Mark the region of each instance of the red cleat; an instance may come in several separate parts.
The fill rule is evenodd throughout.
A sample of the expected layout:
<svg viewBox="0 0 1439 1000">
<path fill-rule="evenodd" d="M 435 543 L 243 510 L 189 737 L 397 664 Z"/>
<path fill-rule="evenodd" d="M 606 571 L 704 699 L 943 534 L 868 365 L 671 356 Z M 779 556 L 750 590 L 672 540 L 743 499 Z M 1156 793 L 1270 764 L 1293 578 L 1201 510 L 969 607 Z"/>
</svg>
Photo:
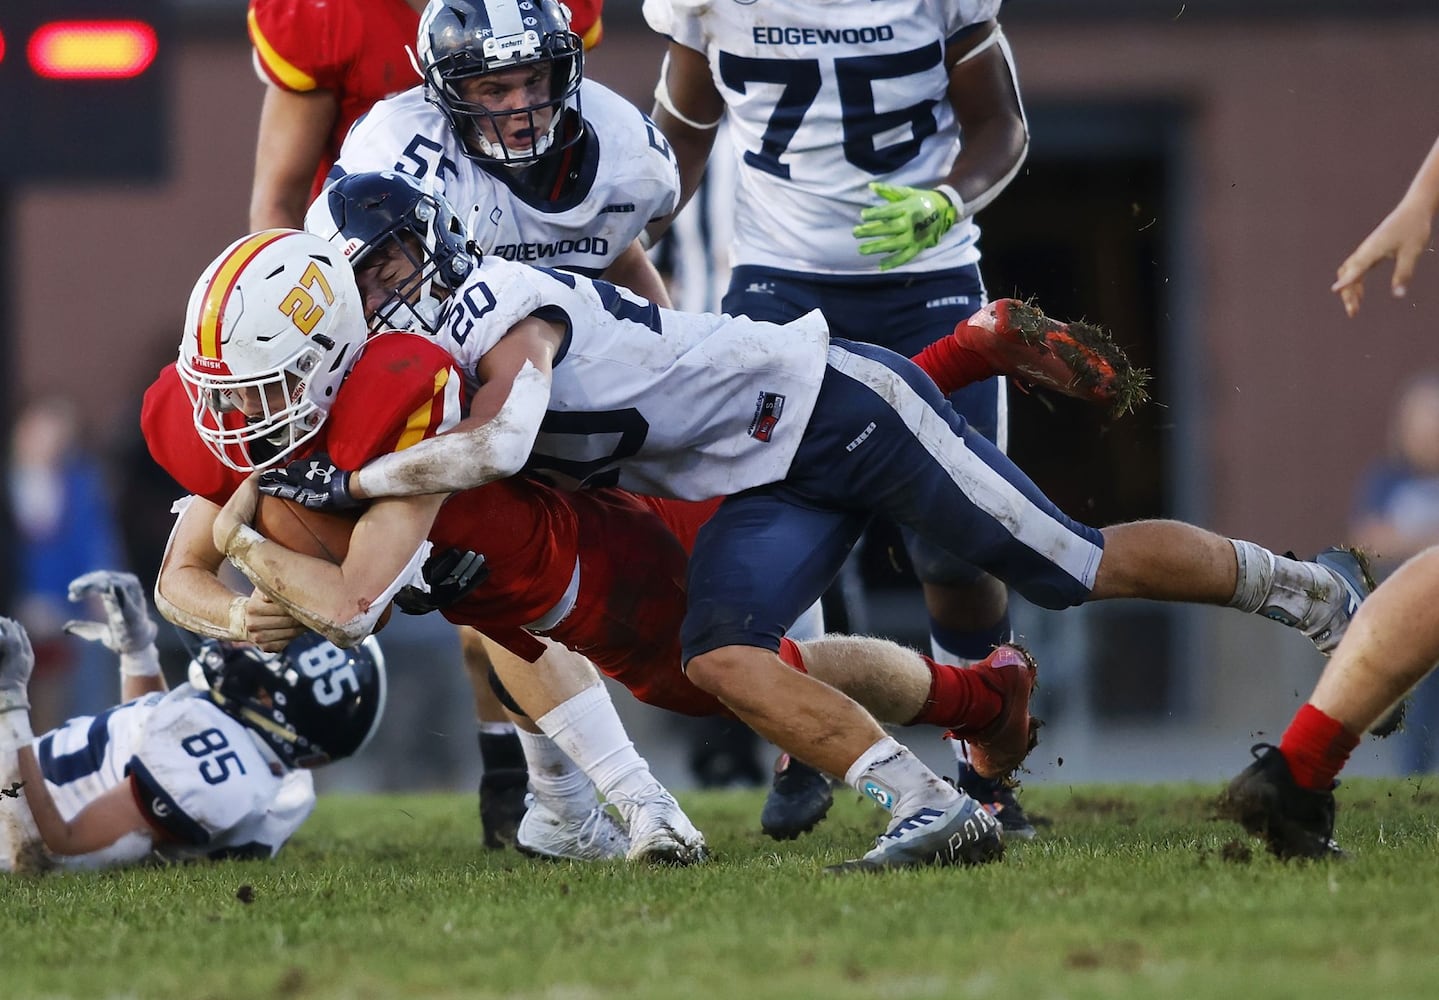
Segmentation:
<svg viewBox="0 0 1439 1000">
<path fill-rule="evenodd" d="M 1041 386 L 1083 400 L 1109 406 L 1115 417 L 1133 410 L 1149 399 L 1144 387 L 1150 378 L 1147 370 L 1134 367 L 1105 330 L 1085 323 L 1066 323 L 1051 319 L 1035 306 L 1015 299 L 1001 299 L 990 303 L 955 328 L 953 335 L 962 347 L 986 359 L 996 374 L 1012 376 L 1031 384 Z"/>
<path fill-rule="evenodd" d="M 1029 703 L 1036 684 L 1037 666 L 1032 656 L 1020 646 L 1007 643 L 998 647 L 985 659 L 968 669 L 980 671 L 985 684 L 1001 696 L 1003 705 L 998 716 L 986 727 L 965 727 L 949 730 L 944 737 L 969 741 L 969 760 L 971 767 L 987 780 L 1005 779 L 1020 766 L 1038 741 L 1037 732 L 1042 723 L 1030 716 Z"/>
</svg>

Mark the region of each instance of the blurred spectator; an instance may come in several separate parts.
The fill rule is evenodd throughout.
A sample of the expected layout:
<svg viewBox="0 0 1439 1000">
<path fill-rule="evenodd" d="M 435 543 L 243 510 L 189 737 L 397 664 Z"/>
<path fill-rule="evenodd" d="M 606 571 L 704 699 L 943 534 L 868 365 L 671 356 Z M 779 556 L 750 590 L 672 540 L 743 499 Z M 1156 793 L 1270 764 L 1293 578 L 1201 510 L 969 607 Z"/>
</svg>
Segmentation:
<svg viewBox="0 0 1439 1000">
<path fill-rule="evenodd" d="M 77 412 L 69 400 L 45 396 L 22 409 L 13 426 L 5 490 L 16 527 L 13 615 L 29 631 L 37 658 L 31 690 L 34 722 L 41 729 L 53 728 L 70 715 L 87 714 L 112 702 L 109 668 L 84 643 L 63 634 L 62 627 L 78 610 L 68 600 L 68 581 L 94 569 L 121 565 L 112 510 L 100 463 L 80 447 Z"/>
<path fill-rule="evenodd" d="M 1439 542 L 1439 372 L 1425 372 L 1411 379 L 1400 394 L 1393 413 L 1390 452 L 1369 471 L 1359 491 L 1353 529 L 1354 542 L 1376 555 L 1376 571 L 1385 577 L 1405 561 Z M 1399 737 L 1401 765 L 1408 774 L 1431 771 L 1439 745 L 1439 685 L 1432 676 L 1422 681 L 1412 694 L 1404 729 Z"/>
</svg>

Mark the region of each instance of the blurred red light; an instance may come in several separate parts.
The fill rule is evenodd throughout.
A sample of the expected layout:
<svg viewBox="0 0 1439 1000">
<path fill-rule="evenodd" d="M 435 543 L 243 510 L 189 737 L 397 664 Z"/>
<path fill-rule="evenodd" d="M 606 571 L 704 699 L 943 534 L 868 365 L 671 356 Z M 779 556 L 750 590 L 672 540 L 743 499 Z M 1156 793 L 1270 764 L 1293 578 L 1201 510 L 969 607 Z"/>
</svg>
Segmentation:
<svg viewBox="0 0 1439 1000">
<path fill-rule="evenodd" d="M 147 23 L 131 20 L 95 21 L 57 21 L 41 25 L 30 38 L 27 52 L 30 64 L 36 74 L 50 79 L 121 79 L 134 77 L 144 72 L 154 60 L 159 45 L 154 28 Z"/>
</svg>

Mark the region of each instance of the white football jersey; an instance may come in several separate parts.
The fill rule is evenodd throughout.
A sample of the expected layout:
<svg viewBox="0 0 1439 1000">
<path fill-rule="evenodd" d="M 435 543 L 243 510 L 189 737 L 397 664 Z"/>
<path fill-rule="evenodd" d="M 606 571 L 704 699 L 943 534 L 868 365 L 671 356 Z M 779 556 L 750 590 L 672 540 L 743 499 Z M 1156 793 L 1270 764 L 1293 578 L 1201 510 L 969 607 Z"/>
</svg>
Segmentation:
<svg viewBox="0 0 1439 1000">
<path fill-rule="evenodd" d="M 584 147 L 586 154 L 567 196 L 555 202 L 536 203 L 510 182 L 508 167 L 480 165 L 465 156 L 441 111 L 426 101 L 421 86 L 380 102 L 352 128 L 342 147 L 335 170 L 350 173 L 375 170 L 392 170 L 434 180 L 486 255 L 599 276 L 651 221 L 671 214 L 677 204 L 679 185 L 677 164 L 667 141 L 648 117 L 623 98 L 599 84 L 586 79 L 580 89 L 581 108 L 589 135 Z"/>
<path fill-rule="evenodd" d="M 555 364 L 549 404 L 528 468 L 563 486 L 619 486 L 642 494 L 693 500 L 728 494 L 784 479 L 811 415 L 826 365 L 829 329 L 817 310 L 783 327 L 728 315 L 684 313 L 663 309 L 611 283 L 487 257 L 459 290 L 438 339 L 463 371 L 473 373 L 478 362 L 516 322 L 534 313 L 568 326 L 569 333 Z"/>
<path fill-rule="evenodd" d="M 156 692 L 90 717 L 75 718 L 35 740 L 34 749 L 48 789 L 62 817 L 69 821 L 99 795 L 130 781 L 143 811 L 172 837 L 127 836 L 103 851 L 59 859 L 66 866 L 92 868 L 134 863 L 153 855 L 172 861 L 231 855 L 271 857 L 306 819 L 315 805 L 314 781 L 308 771 L 287 769 L 257 735 L 186 684 L 166 694 Z"/>
<path fill-rule="evenodd" d="M 645 0 L 645 14 L 654 29 L 707 57 L 716 88 L 725 99 L 737 177 L 733 263 L 824 273 L 875 273 L 879 257 L 861 255 L 852 232 L 861 210 L 879 201 L 866 185 L 873 181 L 931 189 L 948 174 L 960 146 L 959 128 L 947 96 L 946 42 L 964 28 L 996 18 L 1001 0 L 782 0 L 700 3 L 681 0 Z M 965 219 L 946 234 L 941 243 L 893 273 L 941 270 L 978 261 L 978 228 Z"/>
</svg>

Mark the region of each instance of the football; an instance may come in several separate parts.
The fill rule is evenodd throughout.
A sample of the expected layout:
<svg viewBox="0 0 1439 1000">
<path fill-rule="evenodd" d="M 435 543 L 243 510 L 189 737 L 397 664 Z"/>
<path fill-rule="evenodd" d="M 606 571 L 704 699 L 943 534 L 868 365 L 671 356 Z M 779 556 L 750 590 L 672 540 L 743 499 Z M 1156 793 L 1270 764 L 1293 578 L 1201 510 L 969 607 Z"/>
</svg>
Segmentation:
<svg viewBox="0 0 1439 1000">
<path fill-rule="evenodd" d="M 346 556 L 359 511 L 346 515 L 312 510 L 292 501 L 261 493 L 253 526 L 266 538 L 301 554 L 325 559 L 338 565 Z M 384 609 L 373 630 L 377 634 L 389 622 L 393 606 Z"/>
<path fill-rule="evenodd" d="M 277 497 L 261 494 L 256 511 L 254 528 L 268 539 L 301 554 L 322 558 L 337 564 L 341 563 L 348 552 L 351 535 L 355 526 L 356 516 L 311 510 L 298 503 Z"/>
</svg>

